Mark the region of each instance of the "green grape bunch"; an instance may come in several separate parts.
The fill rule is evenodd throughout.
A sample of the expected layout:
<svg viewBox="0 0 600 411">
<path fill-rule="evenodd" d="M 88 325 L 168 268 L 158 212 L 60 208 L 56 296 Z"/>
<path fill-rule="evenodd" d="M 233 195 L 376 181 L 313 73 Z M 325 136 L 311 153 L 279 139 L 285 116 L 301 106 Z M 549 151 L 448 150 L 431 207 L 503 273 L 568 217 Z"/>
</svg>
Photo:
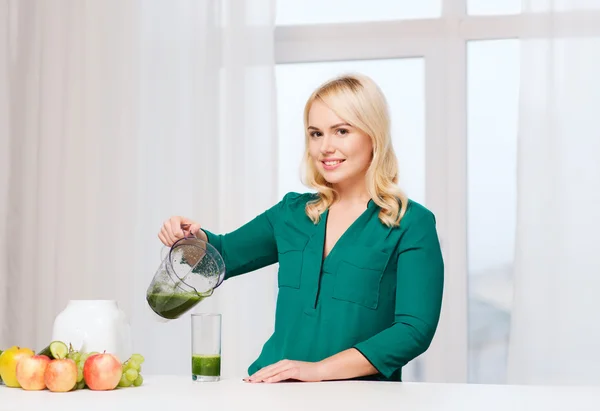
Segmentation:
<svg viewBox="0 0 600 411">
<path fill-rule="evenodd" d="M 141 354 L 133 354 L 128 360 L 123 363 L 122 368 L 123 373 L 119 382 L 118 387 L 126 388 L 131 386 L 138 387 L 143 384 L 143 377 L 141 373 L 141 366 L 145 359 Z"/>
<path fill-rule="evenodd" d="M 86 388 L 86 386 L 83 374 L 83 369 L 85 360 L 95 352 L 87 353 L 82 353 L 76 350 L 75 351 L 70 343 L 69 345 L 69 350 L 66 357 L 75 361 L 77 368 L 77 378 L 75 386 L 74 385 L 73 390 L 77 390 Z"/>
</svg>

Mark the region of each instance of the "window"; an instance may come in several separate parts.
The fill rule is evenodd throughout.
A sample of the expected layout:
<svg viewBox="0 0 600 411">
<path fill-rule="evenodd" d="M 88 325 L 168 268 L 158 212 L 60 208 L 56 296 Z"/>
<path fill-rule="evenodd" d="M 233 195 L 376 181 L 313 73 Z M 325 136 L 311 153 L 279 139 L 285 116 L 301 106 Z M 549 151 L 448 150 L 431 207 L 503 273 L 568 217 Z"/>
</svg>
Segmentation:
<svg viewBox="0 0 600 411">
<path fill-rule="evenodd" d="M 541 1 L 531 5 L 531 10 L 524 10 L 523 0 L 372 0 L 278 1 L 275 53 L 277 62 L 280 168 L 279 192 L 306 189 L 298 183 L 298 152 L 302 151 L 302 107 L 310 91 L 327 78 L 349 69 L 372 75 L 381 85 L 390 101 L 394 126 L 394 146 L 399 156 L 404 186 L 411 197 L 421 201 L 436 214 L 446 267 L 444 307 L 435 339 L 425 354 L 412 364 L 416 372 L 409 379 L 450 382 L 503 382 L 506 370 L 507 338 L 510 324 L 512 271 L 515 228 L 517 126 L 520 39 L 540 35 L 553 21 Z M 534 17 L 524 11 L 542 12 Z M 577 9 L 589 7 L 581 2 Z"/>
<path fill-rule="evenodd" d="M 502 15 L 517 14 L 521 13 L 522 0 L 505 0 L 501 1 L 479 0 L 468 0 L 467 9 L 469 15 Z"/>
<path fill-rule="evenodd" d="M 380 21 L 404 19 L 432 18 L 440 16 L 441 8 L 441 0 L 421 0 L 417 1 L 409 0 L 370 0 L 367 5 L 364 0 L 304 0 L 300 1 L 278 0 L 277 5 L 276 24 L 281 26 L 326 23 L 348 23 L 372 21 Z"/>
<path fill-rule="evenodd" d="M 506 366 L 512 297 L 512 267 L 514 259 L 514 249 L 516 218 L 516 201 L 517 119 L 519 75 L 519 40 L 469 41 L 467 52 L 467 117 L 467 203 L 469 318 L 468 322 L 469 342 L 469 380 L 475 382 L 504 383 Z"/>
</svg>

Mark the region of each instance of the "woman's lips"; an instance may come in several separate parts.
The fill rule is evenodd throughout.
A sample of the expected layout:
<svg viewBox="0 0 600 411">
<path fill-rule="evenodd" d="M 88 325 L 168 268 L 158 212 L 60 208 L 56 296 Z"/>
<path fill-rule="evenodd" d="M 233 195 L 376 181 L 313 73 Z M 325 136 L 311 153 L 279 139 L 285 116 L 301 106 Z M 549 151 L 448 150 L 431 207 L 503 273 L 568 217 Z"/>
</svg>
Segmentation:
<svg viewBox="0 0 600 411">
<path fill-rule="evenodd" d="M 331 171 L 339 167 L 345 160 L 341 159 L 330 159 L 326 160 L 321 160 L 322 163 L 325 170 Z"/>
</svg>

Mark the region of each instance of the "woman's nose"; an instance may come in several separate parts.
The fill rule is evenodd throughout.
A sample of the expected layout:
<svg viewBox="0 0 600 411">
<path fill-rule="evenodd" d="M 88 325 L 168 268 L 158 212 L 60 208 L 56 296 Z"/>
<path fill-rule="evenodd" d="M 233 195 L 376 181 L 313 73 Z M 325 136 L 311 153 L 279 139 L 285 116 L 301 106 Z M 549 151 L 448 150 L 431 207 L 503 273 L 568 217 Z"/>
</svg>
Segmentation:
<svg viewBox="0 0 600 411">
<path fill-rule="evenodd" d="M 325 135 L 322 140 L 320 150 L 322 154 L 327 154 L 331 153 L 335 151 L 335 149 L 332 144 L 332 137 L 328 135 Z"/>
</svg>

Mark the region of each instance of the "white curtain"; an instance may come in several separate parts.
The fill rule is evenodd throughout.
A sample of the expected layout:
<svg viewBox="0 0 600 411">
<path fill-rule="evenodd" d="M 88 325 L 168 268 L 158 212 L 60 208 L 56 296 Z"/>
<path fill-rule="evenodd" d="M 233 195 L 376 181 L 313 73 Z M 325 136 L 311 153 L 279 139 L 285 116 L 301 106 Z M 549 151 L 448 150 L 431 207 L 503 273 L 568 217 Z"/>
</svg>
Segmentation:
<svg viewBox="0 0 600 411">
<path fill-rule="evenodd" d="M 8 63 L 9 59 L 9 24 L 10 19 L 8 1 L 4 0 L 0 2 L 0 346 L 4 347 L 7 344 L 9 328 L 7 321 L 9 314 L 6 302 L 8 294 L 8 269 L 7 254 L 8 236 L 7 229 L 8 197 L 9 153 L 9 140 L 8 138 L 10 126 L 9 121 L 9 98 L 8 94 L 9 86 L 9 67 Z"/>
<path fill-rule="evenodd" d="M 274 68 L 273 58 L 274 0 L 181 0 L 173 3 L 156 0 L 64 0 L 49 2 L 41 0 L 0 0 L 0 252 L 0 348 L 15 344 L 38 348 L 49 341 L 54 316 L 72 299 L 116 299 L 133 326 L 134 350 L 145 355 L 144 373 L 190 373 L 190 316 L 164 324 L 154 321 L 145 303 L 145 291 L 160 261 L 161 244 L 156 236 L 163 221 L 175 213 L 193 218 L 212 231 L 225 232 L 240 225 L 276 202 L 275 140 Z M 197 311 L 215 311 L 223 314 L 223 376 L 242 376 L 271 331 L 276 289 L 273 267 L 226 282 L 213 297 L 197 307 Z"/>
<path fill-rule="evenodd" d="M 69 299 L 115 298 L 126 311 L 130 311 L 133 279 L 127 249 L 132 244 L 129 225 L 135 213 L 135 171 L 131 169 L 130 156 L 136 145 L 135 24 L 133 5 L 116 7 L 117 2 L 3 0 L 1 25 L 4 36 L 0 58 L 3 85 L 0 89 L 2 128 L 2 197 L 0 203 L 2 238 L 0 320 L 2 327 L 0 342 L 3 347 L 14 344 L 39 348 L 48 343 L 54 317 Z"/>
<path fill-rule="evenodd" d="M 508 382 L 531 384 L 600 384 L 600 327 L 598 322 L 600 311 L 600 267 L 598 234 L 600 230 L 600 20 L 600 0 L 574 1 L 524 1 L 525 12 L 549 12 L 552 16 L 544 27 L 548 32 L 548 37 L 523 40 L 521 56 L 521 96 L 518 156 L 518 217 L 516 247 L 515 295 L 509 353 Z M 565 16 L 564 11 L 575 12 Z"/>
</svg>

